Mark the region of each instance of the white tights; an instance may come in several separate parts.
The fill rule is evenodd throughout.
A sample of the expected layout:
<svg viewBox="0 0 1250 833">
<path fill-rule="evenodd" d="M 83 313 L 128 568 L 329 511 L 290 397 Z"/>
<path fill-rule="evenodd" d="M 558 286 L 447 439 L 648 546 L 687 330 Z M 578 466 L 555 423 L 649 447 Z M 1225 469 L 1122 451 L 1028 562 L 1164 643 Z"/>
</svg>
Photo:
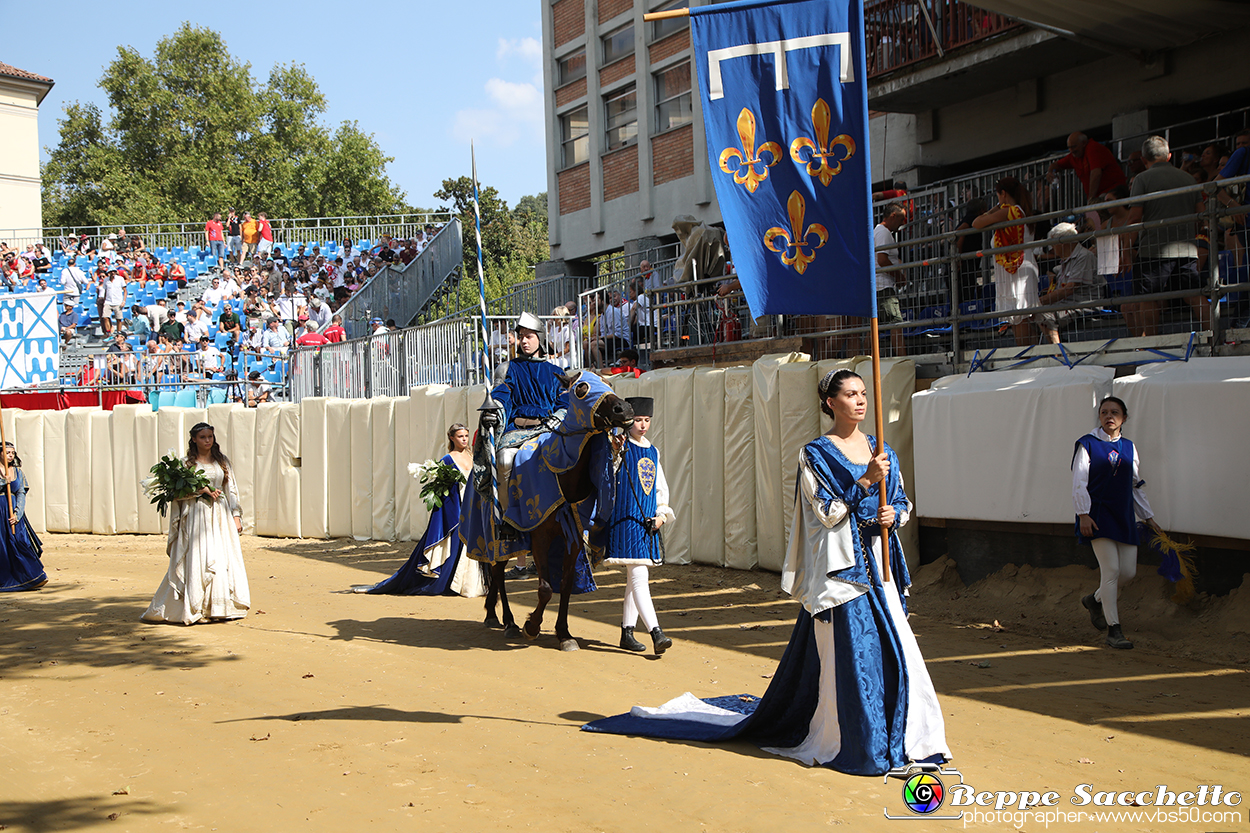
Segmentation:
<svg viewBox="0 0 1250 833">
<path fill-rule="evenodd" d="M 626 587 L 622 622 L 624 627 L 635 627 L 640 614 L 645 627 L 648 632 L 658 627 L 658 621 L 650 594 L 648 581 L 649 577 L 647 565 L 643 564 L 626 565 Z"/>
<path fill-rule="evenodd" d="M 1129 582 L 1135 577 L 1137 561 L 1137 545 L 1122 543 L 1108 538 L 1095 538 L 1091 543 L 1100 567 L 1101 583 L 1094 596 L 1102 604 L 1104 615 L 1109 626 L 1119 624 L 1117 601 L 1119 586 Z"/>
</svg>

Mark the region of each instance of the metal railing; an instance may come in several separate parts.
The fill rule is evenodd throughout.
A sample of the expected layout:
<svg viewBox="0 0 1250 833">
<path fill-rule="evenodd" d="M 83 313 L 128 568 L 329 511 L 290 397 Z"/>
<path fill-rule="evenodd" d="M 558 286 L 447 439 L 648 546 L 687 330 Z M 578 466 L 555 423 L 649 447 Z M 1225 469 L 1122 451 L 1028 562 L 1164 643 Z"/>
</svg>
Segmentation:
<svg viewBox="0 0 1250 833">
<path fill-rule="evenodd" d="M 294 402 L 310 396 L 353 398 L 407 395 L 412 387 L 429 384 L 471 385 L 489 382 L 481 356 L 481 317 L 465 316 L 329 345 L 296 349 L 291 353 L 290 388 Z M 540 316 L 545 328 L 544 341 L 552 360 L 566 368 L 582 368 L 581 341 L 572 332 L 577 323 L 566 317 Z M 509 336 L 516 321 L 514 316 L 491 316 L 487 320 L 492 335 L 490 349 L 491 379 L 498 383 L 506 369 L 506 362 L 515 356 L 515 347 Z"/>
<path fill-rule="evenodd" d="M 276 245 L 284 247 L 299 244 L 320 244 L 347 239 L 375 242 L 384 235 L 405 239 L 425 231 L 427 227 L 448 224 L 453 217 L 449 212 L 427 212 L 414 214 L 297 218 L 270 218 Z M 146 249 L 207 247 L 204 221 L 189 222 L 102 226 L 78 226 L 44 227 L 38 236 L 34 236 L 31 229 L 0 229 L 0 239 L 12 246 L 24 248 L 28 244 L 43 241 L 52 248 L 57 248 L 57 241 L 72 234 L 76 236 L 84 234 L 94 243 L 124 228 L 128 234 L 142 237 Z"/>
<path fill-rule="evenodd" d="M 1123 309 L 1140 323 L 1143 309 L 1161 307 L 1160 323 L 1146 325 L 1146 335 L 1199 333 L 1204 351 L 1223 343 L 1228 327 L 1250 324 L 1250 252 L 1242 251 L 1242 264 L 1236 264 L 1237 253 L 1229 250 L 1206 258 L 1206 280 L 1201 286 L 1135 294 L 1132 269 L 1113 276 L 1106 297 L 1000 311 L 996 309 L 997 286 L 990 281 L 972 281 L 976 297 L 963 298 L 961 281 L 932 280 L 934 270 L 949 279 L 951 267 L 963 263 L 983 264 L 992 276 L 994 255 L 1033 250 L 1043 280 L 1054 263 L 1045 237 L 1021 244 L 959 252 L 958 239 L 968 235 L 978 236 L 1012 224 L 1004 223 L 978 230 L 954 231 L 900 240 L 904 263 L 889 270 L 907 279 L 899 298 L 905 321 L 880 327 L 884 335 L 883 354 L 933 355 L 957 370 L 967 369 L 972 351 L 1001 349 L 1014 345 L 1000 319 L 1017 316 L 1036 327 L 1039 315 L 1061 313 L 1058 329 L 1063 343 L 1113 341 L 1142 333 L 1129 330 Z M 735 277 L 729 275 L 671 289 L 670 299 L 654 305 L 662 326 L 653 342 L 655 348 L 705 347 L 731 341 L 799 336 L 816 359 L 866 353 L 867 321 L 833 316 L 779 316 L 753 321 L 739 290 L 717 295 L 716 290 Z M 1147 201 L 1192 195 L 1195 201 L 1207 196 L 1204 212 L 1080 233 L 1076 241 L 1108 245 L 1153 229 L 1169 229 L 1168 240 L 1194 240 L 1193 225 L 1219 229 L 1221 219 L 1248 215 L 1250 207 L 1224 208 L 1213 195 L 1217 188 L 1211 183 L 1075 208 L 1078 215 L 1101 208 L 1129 207 Z M 1053 211 L 1028 217 L 1030 225 L 1067 219 L 1067 211 Z M 1043 341 L 1040 326 L 1023 347 Z M 1250 181 L 1248 176 L 1225 181 L 1232 185 Z M 1244 237 L 1244 226 L 1233 226 Z"/>
<path fill-rule="evenodd" d="M 370 318 L 393 319 L 402 327 L 414 320 L 437 295 L 460 266 L 463 255 L 463 242 L 459 218 L 452 218 L 408 265 L 389 263 L 355 292 L 338 311 L 343 319 L 345 329 L 350 337 L 360 337 L 368 332 L 367 326 Z"/>
<path fill-rule="evenodd" d="M 947 51 L 989 38 L 1022 26 L 1016 20 L 955 0 L 868 0 L 864 9 L 868 75 L 870 79 L 929 58 L 945 55 Z"/>
</svg>

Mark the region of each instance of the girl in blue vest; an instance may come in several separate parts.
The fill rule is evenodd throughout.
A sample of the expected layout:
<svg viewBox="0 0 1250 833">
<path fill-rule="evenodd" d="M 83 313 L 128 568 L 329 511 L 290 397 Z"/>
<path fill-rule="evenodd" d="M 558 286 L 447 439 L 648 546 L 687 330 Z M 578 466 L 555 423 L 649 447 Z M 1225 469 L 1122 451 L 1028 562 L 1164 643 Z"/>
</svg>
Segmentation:
<svg viewBox="0 0 1250 833">
<path fill-rule="evenodd" d="M 620 648 L 640 652 L 646 648 L 633 635 L 640 616 L 652 639 L 655 654 L 660 655 L 671 646 L 672 640 L 660 629 L 649 589 L 649 566 L 663 564 L 659 528 L 676 518 L 669 504 L 668 488 L 655 446 L 645 437 L 653 417 L 654 399 L 647 397 L 627 398 L 636 416 L 627 437 L 615 438 L 614 443 L 620 452 L 619 467 L 616 471 L 616 498 L 610 528 L 606 563 L 625 566 L 626 582 Z"/>
<path fill-rule="evenodd" d="M 1081 603 L 1088 610 L 1095 629 L 1107 630 L 1106 643 L 1113 648 L 1130 649 L 1134 646 L 1123 634 L 1117 607 L 1118 586 L 1133 579 L 1136 572 L 1138 536 L 1136 517 L 1158 531 L 1139 474 L 1139 458 L 1131 441 L 1122 437 L 1121 430 L 1128 415 L 1124 401 L 1108 396 L 1100 405 L 1098 415 L 1100 426 L 1076 442 L 1072 464 L 1076 534 L 1080 543 L 1090 543 L 1100 566 L 1101 582 L 1097 591 L 1082 598 Z"/>
</svg>

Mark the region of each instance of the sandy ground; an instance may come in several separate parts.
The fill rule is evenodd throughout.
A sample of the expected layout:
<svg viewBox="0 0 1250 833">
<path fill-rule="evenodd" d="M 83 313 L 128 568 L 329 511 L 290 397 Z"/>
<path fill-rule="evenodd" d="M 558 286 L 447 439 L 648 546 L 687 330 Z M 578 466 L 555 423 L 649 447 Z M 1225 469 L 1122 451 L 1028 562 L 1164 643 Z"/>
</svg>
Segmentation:
<svg viewBox="0 0 1250 833">
<path fill-rule="evenodd" d="M 48 535 L 45 544 L 50 584 L 42 592 L 0 595 L 0 825 L 9 830 L 343 830 L 734 831 L 842 829 L 906 830 L 908 823 L 884 819 L 883 810 L 905 815 L 898 781 L 848 776 L 767 755 L 746 744 L 712 747 L 579 732 L 584 721 L 692 691 L 698 695 L 762 693 L 787 641 L 798 608 L 779 592 L 776 575 L 672 566 L 652 573 L 661 622 L 677 643 L 662 659 L 618 651 L 621 573 L 600 572 L 600 592 L 573 600 L 573 626 L 584 650 L 562 655 L 548 629 L 536 643 L 510 642 L 481 626 L 481 600 L 362 596 L 341 591 L 388 575 L 409 555 L 406 545 L 244 539 L 254 610 L 241 622 L 190 627 L 142 625 L 138 620 L 165 567 L 163 538 Z M 1080 782 L 1102 790 L 1191 790 L 1204 782 L 1250 793 L 1250 697 L 1245 630 L 1234 613 L 1185 611 L 1160 630 L 1129 626 L 1166 588 L 1147 576 L 1125 613 L 1126 632 L 1143 643 L 1134 651 L 1106 650 L 1076 604 L 1090 571 L 993 577 L 981 586 L 960 589 L 940 562 L 917 576 L 912 621 L 946 714 L 948 740 L 964 780 L 979 790 L 1060 790 L 1063 806 Z M 1237 822 L 1079 821 L 1061 830 L 1248 830 L 1249 795 Z M 1044 820 L 980 820 L 982 829 L 1042 831 Z M 513 583 L 517 611 L 529 611 L 535 581 Z M 957 829 L 968 822 L 927 820 L 912 829 Z"/>
</svg>

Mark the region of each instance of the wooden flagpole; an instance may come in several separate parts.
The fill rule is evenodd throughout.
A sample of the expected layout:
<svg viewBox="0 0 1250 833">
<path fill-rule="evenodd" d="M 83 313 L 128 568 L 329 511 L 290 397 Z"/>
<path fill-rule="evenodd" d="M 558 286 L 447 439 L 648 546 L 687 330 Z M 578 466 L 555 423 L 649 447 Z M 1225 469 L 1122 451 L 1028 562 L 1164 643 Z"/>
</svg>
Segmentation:
<svg viewBox="0 0 1250 833">
<path fill-rule="evenodd" d="M 884 450 L 884 418 L 882 406 L 879 332 L 878 318 L 874 315 L 871 319 L 871 328 L 872 348 L 871 352 L 875 426 L 877 446 L 874 456 Z M 889 530 L 882 529 L 881 541 L 882 545 L 882 582 L 890 582 L 890 561 Z M 879 509 L 888 506 L 887 485 L 884 479 L 879 486 Z"/>
<path fill-rule="evenodd" d="M 647 13 L 643 17 L 644 21 L 648 22 L 656 20 L 668 19 L 689 16 L 690 13 L 688 8 L 677 9 Z"/>
<path fill-rule="evenodd" d="M 7 498 L 9 511 L 8 521 L 11 527 L 11 529 L 15 534 L 17 521 L 13 505 L 13 500 L 11 483 L 9 479 L 9 464 L 7 458 L 7 448 L 3 425 L 2 410 L 0 410 L 0 454 L 4 455 L 1 461 L 3 464 L 1 470 L 3 471 L 5 484 L 5 493 Z"/>
<path fill-rule="evenodd" d="M 871 318 L 872 356 L 872 375 L 877 453 L 884 449 L 884 419 L 882 407 L 880 359 L 879 328 L 878 319 L 875 315 Z M 647 22 L 689 16 L 691 11 L 687 8 L 645 13 L 642 19 Z M 881 538 L 883 562 L 882 566 L 883 582 L 890 582 L 890 563 L 888 530 L 883 529 Z M 883 508 L 889 503 L 886 491 L 886 482 L 882 481 L 879 490 L 879 508 Z"/>
</svg>

